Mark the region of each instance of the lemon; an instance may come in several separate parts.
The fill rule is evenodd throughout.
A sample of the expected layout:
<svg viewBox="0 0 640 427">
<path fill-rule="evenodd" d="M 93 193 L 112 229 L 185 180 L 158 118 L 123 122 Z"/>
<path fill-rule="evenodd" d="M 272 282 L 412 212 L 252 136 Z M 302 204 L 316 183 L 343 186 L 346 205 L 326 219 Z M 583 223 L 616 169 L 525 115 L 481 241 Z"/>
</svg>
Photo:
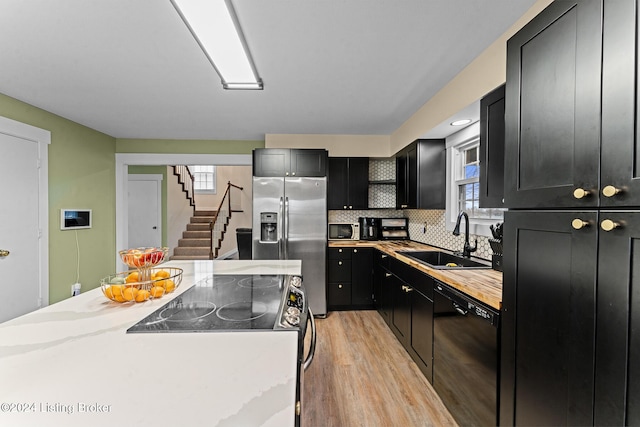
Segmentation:
<svg viewBox="0 0 640 427">
<path fill-rule="evenodd" d="M 127 287 L 123 292 L 123 299 L 127 301 L 132 301 L 136 299 L 139 290 L 134 287 Z"/>
</svg>

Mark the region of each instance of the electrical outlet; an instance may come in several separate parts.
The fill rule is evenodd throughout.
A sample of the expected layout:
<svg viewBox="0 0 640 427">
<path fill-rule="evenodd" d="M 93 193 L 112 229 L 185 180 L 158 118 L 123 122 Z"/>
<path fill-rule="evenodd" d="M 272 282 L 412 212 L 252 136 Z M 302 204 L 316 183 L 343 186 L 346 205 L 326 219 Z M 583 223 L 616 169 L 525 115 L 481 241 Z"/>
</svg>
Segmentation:
<svg viewBox="0 0 640 427">
<path fill-rule="evenodd" d="M 80 283 L 76 283 L 71 286 L 71 296 L 75 296 L 80 294 L 81 290 L 81 285 Z"/>
</svg>

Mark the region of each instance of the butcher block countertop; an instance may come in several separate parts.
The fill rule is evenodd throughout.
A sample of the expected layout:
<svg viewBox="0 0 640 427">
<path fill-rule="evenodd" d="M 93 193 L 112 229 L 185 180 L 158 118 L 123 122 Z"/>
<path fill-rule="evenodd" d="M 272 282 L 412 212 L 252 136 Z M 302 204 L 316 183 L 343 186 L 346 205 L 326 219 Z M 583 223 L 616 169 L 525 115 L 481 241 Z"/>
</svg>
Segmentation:
<svg viewBox="0 0 640 427">
<path fill-rule="evenodd" d="M 452 253 L 450 251 L 413 241 L 352 241 L 329 241 L 329 247 L 337 248 L 344 247 L 373 247 L 391 256 L 466 294 L 496 309 L 501 309 L 502 297 L 502 273 L 492 269 L 434 269 L 400 254 L 397 252 L 433 250 Z M 483 260 L 473 259 L 477 261 Z"/>
</svg>

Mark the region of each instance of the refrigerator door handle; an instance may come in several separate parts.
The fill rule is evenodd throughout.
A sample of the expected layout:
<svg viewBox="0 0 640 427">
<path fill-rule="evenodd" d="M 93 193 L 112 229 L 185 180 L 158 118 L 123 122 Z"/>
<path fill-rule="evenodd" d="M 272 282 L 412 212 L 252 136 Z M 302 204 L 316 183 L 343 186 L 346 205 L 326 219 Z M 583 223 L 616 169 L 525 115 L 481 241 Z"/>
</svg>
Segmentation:
<svg viewBox="0 0 640 427">
<path fill-rule="evenodd" d="M 284 247 L 284 259 L 289 259 L 288 252 L 289 227 L 289 198 L 285 196 L 284 207 L 284 237 L 283 241 Z"/>
<path fill-rule="evenodd" d="M 279 211 L 279 215 L 281 224 L 278 224 L 279 228 L 278 233 L 278 259 L 284 259 L 284 247 L 283 249 L 284 241 L 284 198 L 280 196 Z"/>
</svg>

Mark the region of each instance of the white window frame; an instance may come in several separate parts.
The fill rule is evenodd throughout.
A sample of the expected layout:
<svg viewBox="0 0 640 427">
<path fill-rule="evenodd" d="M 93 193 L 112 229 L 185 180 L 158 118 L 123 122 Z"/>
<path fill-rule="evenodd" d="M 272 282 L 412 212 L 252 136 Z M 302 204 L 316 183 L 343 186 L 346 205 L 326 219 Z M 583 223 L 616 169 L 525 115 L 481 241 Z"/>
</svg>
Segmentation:
<svg viewBox="0 0 640 427">
<path fill-rule="evenodd" d="M 457 179 L 456 174 L 458 161 L 457 156 L 461 155 L 461 150 L 470 146 L 479 141 L 480 129 L 479 121 L 446 138 L 447 175 L 446 186 L 446 199 L 445 226 L 447 231 L 453 232 L 458 215 L 459 197 L 459 190 L 456 184 Z M 469 226 L 470 234 L 492 237 L 489 225 L 503 221 L 496 219 L 483 219 L 471 218 Z"/>
<path fill-rule="evenodd" d="M 190 168 L 194 177 L 194 192 L 198 194 L 210 194 L 214 195 L 217 194 L 217 171 L 216 166 L 212 165 L 191 165 Z M 213 189 L 195 189 L 195 176 L 197 167 L 213 167 Z"/>
</svg>

